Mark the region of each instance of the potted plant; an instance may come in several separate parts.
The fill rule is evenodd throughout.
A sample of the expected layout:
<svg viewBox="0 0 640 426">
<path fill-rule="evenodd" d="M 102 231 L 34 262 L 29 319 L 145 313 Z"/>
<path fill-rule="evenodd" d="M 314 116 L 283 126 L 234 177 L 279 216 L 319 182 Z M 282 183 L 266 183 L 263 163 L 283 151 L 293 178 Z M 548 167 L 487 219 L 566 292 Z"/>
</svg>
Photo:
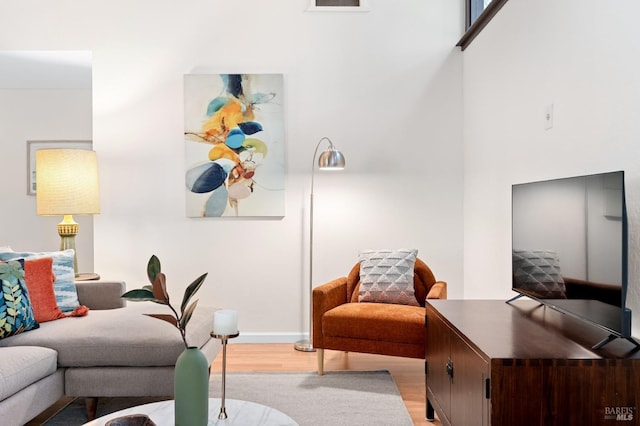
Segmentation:
<svg viewBox="0 0 640 426">
<path fill-rule="evenodd" d="M 149 260 L 147 267 L 147 276 L 151 284 L 144 287 L 126 292 L 120 297 L 132 301 L 149 301 L 168 306 L 173 314 L 144 314 L 168 322 L 178 329 L 184 343 L 185 349 L 178 358 L 175 365 L 174 389 L 175 409 L 175 424 L 187 426 L 205 426 L 208 422 L 208 393 L 209 367 L 207 359 L 197 346 L 189 346 L 186 336 L 186 329 L 199 300 L 190 303 L 191 298 L 200 289 L 207 276 L 206 272 L 194 280 L 185 290 L 179 313 L 171 304 L 166 285 L 166 276 L 161 270 L 161 263 L 157 256 L 153 255 Z"/>
</svg>

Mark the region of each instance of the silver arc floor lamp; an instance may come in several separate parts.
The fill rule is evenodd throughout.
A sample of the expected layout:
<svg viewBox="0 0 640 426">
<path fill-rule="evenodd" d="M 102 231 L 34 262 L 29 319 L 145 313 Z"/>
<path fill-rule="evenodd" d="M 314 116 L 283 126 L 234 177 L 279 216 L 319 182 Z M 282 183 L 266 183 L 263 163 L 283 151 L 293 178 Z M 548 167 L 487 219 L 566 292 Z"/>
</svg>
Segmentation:
<svg viewBox="0 0 640 426">
<path fill-rule="evenodd" d="M 313 275 L 313 230 L 314 192 L 314 181 L 315 165 L 319 147 L 324 141 L 328 142 L 329 146 L 318 158 L 318 168 L 321 170 L 343 170 L 345 166 L 345 160 L 343 155 L 340 151 L 336 150 L 331 140 L 326 137 L 322 137 L 318 143 L 315 150 L 312 162 L 311 179 L 310 204 L 310 226 L 309 253 L 309 339 L 298 340 L 294 345 L 295 349 L 300 351 L 309 352 L 316 351 L 313 347 L 313 305 L 312 301 Z"/>
</svg>

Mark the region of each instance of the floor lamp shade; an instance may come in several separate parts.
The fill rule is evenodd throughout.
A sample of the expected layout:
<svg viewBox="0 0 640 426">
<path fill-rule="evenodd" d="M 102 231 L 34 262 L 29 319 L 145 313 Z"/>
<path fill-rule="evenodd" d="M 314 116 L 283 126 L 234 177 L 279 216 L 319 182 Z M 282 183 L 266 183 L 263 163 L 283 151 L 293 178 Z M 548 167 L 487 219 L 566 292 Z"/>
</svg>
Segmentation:
<svg viewBox="0 0 640 426">
<path fill-rule="evenodd" d="M 36 203 L 38 215 L 64 215 L 63 221 L 58 226 L 58 232 L 61 238 L 61 251 L 70 248 L 75 249 L 75 236 L 78 231 L 78 224 L 72 219 L 74 214 L 86 215 L 100 213 L 99 196 L 99 184 L 96 151 L 80 149 L 41 149 L 36 152 Z M 77 276 L 77 259 L 74 259 L 74 268 Z"/>
<path fill-rule="evenodd" d="M 345 159 L 342 153 L 335 148 L 331 140 L 323 136 L 317 144 L 315 150 L 312 162 L 311 179 L 310 206 L 310 217 L 309 258 L 309 278 L 308 282 L 309 298 L 309 339 L 305 339 L 295 342 L 294 347 L 297 350 L 307 352 L 314 351 L 313 344 L 313 337 L 312 333 L 313 329 L 312 295 L 313 283 L 313 229 L 314 189 L 314 179 L 317 157 L 317 167 L 322 170 L 342 170 L 345 166 Z M 323 142 L 327 142 L 329 147 L 318 156 L 318 151 L 320 146 Z"/>
<path fill-rule="evenodd" d="M 335 149 L 332 144 L 329 149 L 323 152 L 318 159 L 318 165 L 319 169 L 326 170 L 340 170 L 344 169 L 345 165 L 345 160 L 343 154 L 339 151 Z"/>
</svg>

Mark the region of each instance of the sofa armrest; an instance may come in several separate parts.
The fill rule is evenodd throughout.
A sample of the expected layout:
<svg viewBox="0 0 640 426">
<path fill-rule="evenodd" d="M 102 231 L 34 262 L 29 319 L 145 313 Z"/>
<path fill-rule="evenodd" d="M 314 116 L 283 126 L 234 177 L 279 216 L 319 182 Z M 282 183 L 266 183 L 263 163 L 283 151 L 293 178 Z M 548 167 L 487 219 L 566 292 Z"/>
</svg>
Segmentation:
<svg viewBox="0 0 640 426">
<path fill-rule="evenodd" d="M 324 313 L 340 305 L 347 303 L 347 277 L 340 277 L 313 289 L 312 297 L 313 303 L 313 346 L 322 348 L 322 328 L 321 323 Z"/>
<path fill-rule="evenodd" d="M 86 305 L 89 309 L 100 310 L 120 308 L 126 306 L 126 301 L 120 297 L 126 290 L 125 282 L 121 281 L 76 281 L 75 283 L 79 301 L 81 305 Z"/>
<path fill-rule="evenodd" d="M 442 281 L 437 281 L 430 289 L 427 295 L 426 299 L 447 299 L 447 286 L 446 282 Z"/>
</svg>

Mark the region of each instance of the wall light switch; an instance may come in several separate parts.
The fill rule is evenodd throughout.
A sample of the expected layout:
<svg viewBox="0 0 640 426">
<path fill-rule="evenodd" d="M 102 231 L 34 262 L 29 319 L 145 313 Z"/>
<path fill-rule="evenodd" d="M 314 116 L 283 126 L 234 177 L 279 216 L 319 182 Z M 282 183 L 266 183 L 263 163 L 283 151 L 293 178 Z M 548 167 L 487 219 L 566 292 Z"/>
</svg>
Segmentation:
<svg viewBox="0 0 640 426">
<path fill-rule="evenodd" d="M 544 122 L 544 126 L 545 130 L 550 130 L 553 126 L 553 104 L 549 104 L 545 109 Z"/>
</svg>

